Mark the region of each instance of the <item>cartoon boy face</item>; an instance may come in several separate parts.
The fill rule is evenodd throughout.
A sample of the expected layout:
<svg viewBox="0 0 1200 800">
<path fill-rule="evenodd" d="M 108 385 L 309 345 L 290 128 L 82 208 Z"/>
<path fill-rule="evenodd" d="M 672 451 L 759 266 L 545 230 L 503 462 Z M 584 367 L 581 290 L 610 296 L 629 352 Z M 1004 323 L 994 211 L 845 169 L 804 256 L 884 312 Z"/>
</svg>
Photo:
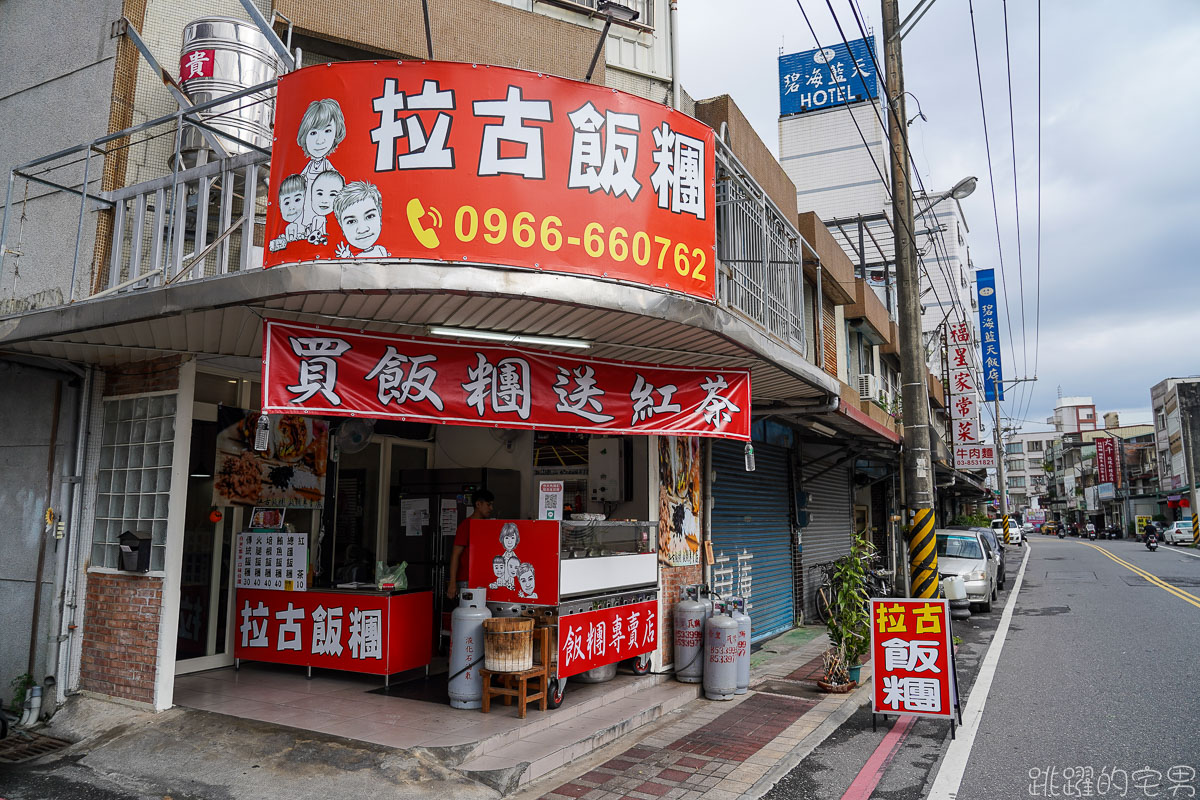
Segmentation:
<svg viewBox="0 0 1200 800">
<path fill-rule="evenodd" d="M 332 121 L 325 125 L 309 130 L 305 137 L 306 151 L 311 159 L 320 159 L 331 152 L 336 143 L 336 130 Z"/>
<path fill-rule="evenodd" d="M 519 534 L 515 526 L 507 525 L 502 528 L 500 537 L 502 545 L 506 551 L 513 551 L 519 540 Z"/>
<path fill-rule="evenodd" d="M 334 201 L 344 185 L 343 179 L 336 172 L 324 172 L 317 176 L 311 186 L 312 207 L 315 214 L 319 216 L 325 216 L 332 212 Z"/>
<path fill-rule="evenodd" d="M 373 247 L 381 232 L 382 226 L 382 220 L 379 207 L 373 199 L 368 197 L 356 202 L 345 208 L 338 220 L 348 243 L 354 247 L 363 250 Z"/>
<path fill-rule="evenodd" d="M 296 191 L 280 195 L 280 213 L 284 220 L 288 222 L 294 222 L 299 219 L 303 211 L 303 190 Z"/>
<path fill-rule="evenodd" d="M 505 577 L 506 568 L 505 564 L 505 560 L 502 556 L 498 556 L 493 559 L 493 567 L 494 573 L 497 578 L 501 578 Z"/>
<path fill-rule="evenodd" d="M 535 577 L 532 565 L 525 564 L 520 567 L 519 578 L 522 591 L 528 595 L 533 593 L 535 589 Z"/>
</svg>

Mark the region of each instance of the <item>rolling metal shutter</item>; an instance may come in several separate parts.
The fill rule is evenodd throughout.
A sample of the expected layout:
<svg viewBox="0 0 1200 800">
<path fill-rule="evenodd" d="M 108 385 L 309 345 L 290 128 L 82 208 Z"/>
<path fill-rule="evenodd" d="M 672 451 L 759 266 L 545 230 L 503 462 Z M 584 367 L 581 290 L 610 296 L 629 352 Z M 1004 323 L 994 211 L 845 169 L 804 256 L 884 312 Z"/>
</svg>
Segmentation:
<svg viewBox="0 0 1200 800">
<path fill-rule="evenodd" d="M 714 556 L 727 555 L 737 571 L 737 555 L 747 550 L 754 557 L 748 561 L 750 584 L 748 612 L 752 618 L 752 642 L 792 628 L 796 621 L 793 585 L 793 546 L 788 449 L 755 441 L 756 471 L 745 472 L 744 443 L 715 441 L 712 446 L 712 463 L 716 476 L 712 486 L 713 505 L 711 519 Z"/>
<path fill-rule="evenodd" d="M 851 464 L 834 466 L 845 451 L 839 453 L 830 448 L 818 448 L 809 446 L 802 451 L 801 481 L 800 490 L 808 494 L 809 525 L 802 530 L 803 607 L 806 622 L 818 622 L 815 607 L 815 591 L 822 579 L 821 572 L 814 566 L 835 559 L 850 551 L 853 521 L 850 485 Z"/>
</svg>

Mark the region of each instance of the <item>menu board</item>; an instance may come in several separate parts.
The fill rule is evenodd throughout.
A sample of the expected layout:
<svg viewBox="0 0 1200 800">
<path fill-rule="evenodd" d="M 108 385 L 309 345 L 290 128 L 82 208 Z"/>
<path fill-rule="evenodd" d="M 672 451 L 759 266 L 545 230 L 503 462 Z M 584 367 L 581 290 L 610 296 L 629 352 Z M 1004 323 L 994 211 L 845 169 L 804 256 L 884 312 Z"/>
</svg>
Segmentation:
<svg viewBox="0 0 1200 800">
<path fill-rule="evenodd" d="M 237 539 L 236 562 L 237 588 L 246 588 L 291 591 L 305 591 L 307 587 L 307 563 L 308 533 L 270 532 L 241 532 Z"/>
</svg>

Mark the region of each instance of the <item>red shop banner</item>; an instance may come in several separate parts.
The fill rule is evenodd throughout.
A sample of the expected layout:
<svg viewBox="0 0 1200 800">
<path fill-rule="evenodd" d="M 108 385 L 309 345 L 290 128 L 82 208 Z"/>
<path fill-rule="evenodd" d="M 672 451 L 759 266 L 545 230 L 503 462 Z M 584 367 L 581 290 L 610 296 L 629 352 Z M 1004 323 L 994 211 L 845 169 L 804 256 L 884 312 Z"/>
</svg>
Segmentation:
<svg viewBox="0 0 1200 800">
<path fill-rule="evenodd" d="M 715 297 L 714 130 L 695 119 L 657 103 L 612 89 L 516 69 L 463 63 L 415 62 L 347 62 L 310 67 L 281 76 L 277 86 L 265 267 L 322 259 L 423 260 L 493 264 L 582 274 L 659 287 L 710 300 Z"/>
<path fill-rule="evenodd" d="M 234 656 L 239 659 L 325 668 L 381 675 L 388 675 L 426 665 L 431 657 L 432 623 L 432 595 L 426 592 L 392 595 L 321 592 L 317 591 L 297 592 L 238 588 L 236 596 L 237 603 Z"/>
<path fill-rule="evenodd" d="M 627 605 L 562 616 L 559 620 L 558 677 L 563 678 L 654 651 L 658 643 L 657 601 L 647 601 Z"/>
<path fill-rule="evenodd" d="M 958 703 L 951 637 L 948 600 L 886 599 L 870 600 L 872 626 L 871 653 L 873 668 L 872 712 L 881 714 L 951 717 Z"/>
<path fill-rule="evenodd" d="M 555 521 L 523 520 L 468 520 L 469 544 L 468 551 L 468 586 L 485 588 L 487 602 L 510 602 L 534 605 L 557 605 L 559 598 L 559 523 Z"/>
<path fill-rule="evenodd" d="M 488 346 L 266 320 L 263 337 L 263 413 L 367 417 L 450 424 L 622 434 L 702 436 L 748 440 L 750 436 L 750 377 L 748 369 L 661 366 L 573 356 L 509 346 Z"/>
</svg>

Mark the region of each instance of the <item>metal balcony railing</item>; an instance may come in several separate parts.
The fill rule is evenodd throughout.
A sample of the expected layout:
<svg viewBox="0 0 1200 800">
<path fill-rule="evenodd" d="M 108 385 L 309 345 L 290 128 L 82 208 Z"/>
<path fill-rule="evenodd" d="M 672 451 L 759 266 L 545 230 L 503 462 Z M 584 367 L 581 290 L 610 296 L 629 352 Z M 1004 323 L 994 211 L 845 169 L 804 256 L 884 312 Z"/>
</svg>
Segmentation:
<svg viewBox="0 0 1200 800">
<path fill-rule="evenodd" d="M 265 84 L 32 161 L 10 172 L 8 197 L 12 198 L 16 177 L 79 197 L 79 216 L 69 221 L 76 243 L 71 287 L 75 286 L 74 272 L 95 266 L 95 274 L 87 293 L 63 292 L 69 302 L 146 289 L 177 282 L 261 269 L 270 153 L 216 130 L 212 121 L 221 114 L 245 110 L 233 101 L 274 102 L 252 96 L 263 91 Z M 787 347 L 806 357 L 804 257 L 817 262 L 816 253 L 719 138 L 716 156 L 717 303 L 749 321 Z M 187 125 L 200 125 L 246 152 L 189 167 L 179 149 Z M 99 157 L 127 161 L 130 168 L 169 163 L 169 173 L 110 192 L 96 187 Z M 0 233 L 0 255 L 5 254 L 4 237 L 9 231 L 12 203 L 8 203 Z M 821 350 L 820 331 L 812 333 Z M 94 241 L 97 254 L 88 261 Z M 203 151 L 192 158 L 204 161 Z"/>
</svg>

